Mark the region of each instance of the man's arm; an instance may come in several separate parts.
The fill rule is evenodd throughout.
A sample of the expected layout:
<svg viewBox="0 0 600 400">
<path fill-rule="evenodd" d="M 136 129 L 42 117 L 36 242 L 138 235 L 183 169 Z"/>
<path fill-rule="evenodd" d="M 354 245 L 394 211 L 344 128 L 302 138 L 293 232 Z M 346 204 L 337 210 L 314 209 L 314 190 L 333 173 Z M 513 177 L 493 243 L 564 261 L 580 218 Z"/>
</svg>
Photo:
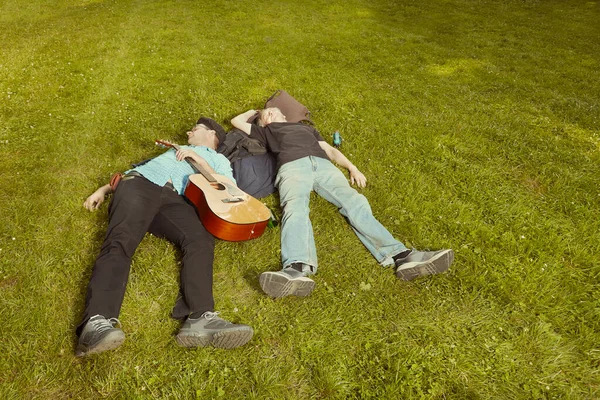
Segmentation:
<svg viewBox="0 0 600 400">
<path fill-rule="evenodd" d="M 83 205 L 87 210 L 93 211 L 99 208 L 99 207 L 103 202 L 107 194 L 112 193 L 112 189 L 110 184 L 107 184 L 97 189 L 92 195 L 91 195 L 86 199 Z"/>
<path fill-rule="evenodd" d="M 357 167 L 352 164 L 339 150 L 333 147 L 324 141 L 318 141 L 319 145 L 325 152 L 329 158 L 337 164 L 349 170 L 351 184 L 355 184 L 360 187 L 365 187 L 367 181 L 365 176 L 359 171 Z"/>
<path fill-rule="evenodd" d="M 231 120 L 231 124 L 236 128 L 242 131 L 248 135 L 250 135 L 251 131 L 251 124 L 246 121 L 258 112 L 255 110 L 248 110 L 248 111 L 239 115 L 235 117 Z"/>
</svg>

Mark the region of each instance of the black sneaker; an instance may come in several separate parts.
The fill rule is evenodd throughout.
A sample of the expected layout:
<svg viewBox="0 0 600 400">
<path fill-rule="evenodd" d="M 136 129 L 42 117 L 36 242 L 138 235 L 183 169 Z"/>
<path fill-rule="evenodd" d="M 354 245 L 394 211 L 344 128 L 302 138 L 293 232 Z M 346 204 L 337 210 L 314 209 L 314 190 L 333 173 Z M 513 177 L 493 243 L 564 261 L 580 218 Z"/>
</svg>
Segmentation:
<svg viewBox="0 0 600 400">
<path fill-rule="evenodd" d="M 89 319 L 80 334 L 76 351 L 76 356 L 80 357 L 90 354 L 98 353 L 114 349 L 118 347 L 124 342 L 125 338 L 124 332 L 121 329 L 113 327 L 117 324 L 121 325 L 117 318 L 106 319 L 103 315 L 95 315 Z"/>
<path fill-rule="evenodd" d="M 397 266 L 396 275 L 401 280 L 409 281 L 421 276 L 423 276 L 440 273 L 445 271 L 449 268 L 453 261 L 454 255 L 453 250 L 449 249 L 432 252 L 423 252 L 413 250 L 409 255 L 404 258 L 398 260 L 394 263 Z"/>
<path fill-rule="evenodd" d="M 189 348 L 196 347 L 204 347 L 212 344 L 215 347 L 219 348 L 230 349 L 245 345 L 253 337 L 253 329 L 249 326 L 241 324 L 234 324 L 219 317 L 217 312 L 206 311 L 200 318 L 194 319 L 189 318 L 185 321 L 176 337 L 176 341 L 180 346 Z"/>
<path fill-rule="evenodd" d="M 314 281 L 306 276 L 301 272 L 293 268 L 287 268 L 283 270 L 274 272 L 265 272 L 260 275 L 259 282 L 262 289 L 268 296 L 275 298 L 279 298 L 292 295 L 302 297 L 309 296 L 316 286 Z"/>
</svg>

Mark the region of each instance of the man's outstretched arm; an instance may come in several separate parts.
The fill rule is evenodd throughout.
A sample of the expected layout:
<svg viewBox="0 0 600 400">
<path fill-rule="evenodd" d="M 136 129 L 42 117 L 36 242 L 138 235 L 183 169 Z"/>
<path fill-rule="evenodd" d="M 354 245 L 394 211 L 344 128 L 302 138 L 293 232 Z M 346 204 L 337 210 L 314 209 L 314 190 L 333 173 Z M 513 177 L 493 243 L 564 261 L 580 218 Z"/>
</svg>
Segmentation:
<svg viewBox="0 0 600 400">
<path fill-rule="evenodd" d="M 365 187 L 367 180 L 363 173 L 359 171 L 357 167 L 352 164 L 339 150 L 333 147 L 324 141 L 318 141 L 319 145 L 326 153 L 329 158 L 337 164 L 344 168 L 348 169 L 350 176 L 350 180 L 353 185 L 355 184 L 360 187 Z"/>
<path fill-rule="evenodd" d="M 248 111 L 239 115 L 235 117 L 231 120 L 231 124 L 236 128 L 240 130 L 249 135 L 250 135 L 251 131 L 251 124 L 247 122 L 250 118 L 258 112 L 255 110 L 248 110 Z"/>
<path fill-rule="evenodd" d="M 112 193 L 112 189 L 110 184 L 107 184 L 97 189 L 92 195 L 87 198 L 83 205 L 87 209 L 91 211 L 98 209 L 101 204 L 102 204 L 104 200 L 106 195 Z"/>
</svg>

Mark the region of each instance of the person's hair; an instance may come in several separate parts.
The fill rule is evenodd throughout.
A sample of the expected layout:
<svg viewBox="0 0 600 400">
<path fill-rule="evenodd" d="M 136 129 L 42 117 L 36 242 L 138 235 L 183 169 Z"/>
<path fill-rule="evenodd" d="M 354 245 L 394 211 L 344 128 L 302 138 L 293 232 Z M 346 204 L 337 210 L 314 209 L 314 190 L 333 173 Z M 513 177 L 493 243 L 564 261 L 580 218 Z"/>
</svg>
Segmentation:
<svg viewBox="0 0 600 400">
<path fill-rule="evenodd" d="M 266 109 L 262 109 L 264 110 L 258 110 L 258 115 L 256 119 L 256 123 L 261 127 L 263 127 L 266 125 L 264 120 L 266 117 Z"/>
<path fill-rule="evenodd" d="M 267 112 L 271 110 L 276 110 L 280 111 L 279 108 L 275 107 L 269 107 L 271 108 L 266 108 L 258 111 L 257 124 L 262 127 L 266 125 Z"/>
</svg>

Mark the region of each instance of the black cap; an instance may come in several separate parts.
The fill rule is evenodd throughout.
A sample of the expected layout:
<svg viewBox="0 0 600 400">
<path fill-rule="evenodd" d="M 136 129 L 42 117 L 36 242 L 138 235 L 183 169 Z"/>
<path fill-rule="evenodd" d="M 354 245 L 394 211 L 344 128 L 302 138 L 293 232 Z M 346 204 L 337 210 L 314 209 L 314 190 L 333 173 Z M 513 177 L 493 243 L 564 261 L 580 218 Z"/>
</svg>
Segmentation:
<svg viewBox="0 0 600 400">
<path fill-rule="evenodd" d="M 212 119 L 207 117 L 201 117 L 197 122 L 197 124 L 202 124 L 206 126 L 210 129 L 215 131 L 220 144 L 224 142 L 226 137 L 226 134 L 224 128 L 218 123 Z"/>
</svg>

